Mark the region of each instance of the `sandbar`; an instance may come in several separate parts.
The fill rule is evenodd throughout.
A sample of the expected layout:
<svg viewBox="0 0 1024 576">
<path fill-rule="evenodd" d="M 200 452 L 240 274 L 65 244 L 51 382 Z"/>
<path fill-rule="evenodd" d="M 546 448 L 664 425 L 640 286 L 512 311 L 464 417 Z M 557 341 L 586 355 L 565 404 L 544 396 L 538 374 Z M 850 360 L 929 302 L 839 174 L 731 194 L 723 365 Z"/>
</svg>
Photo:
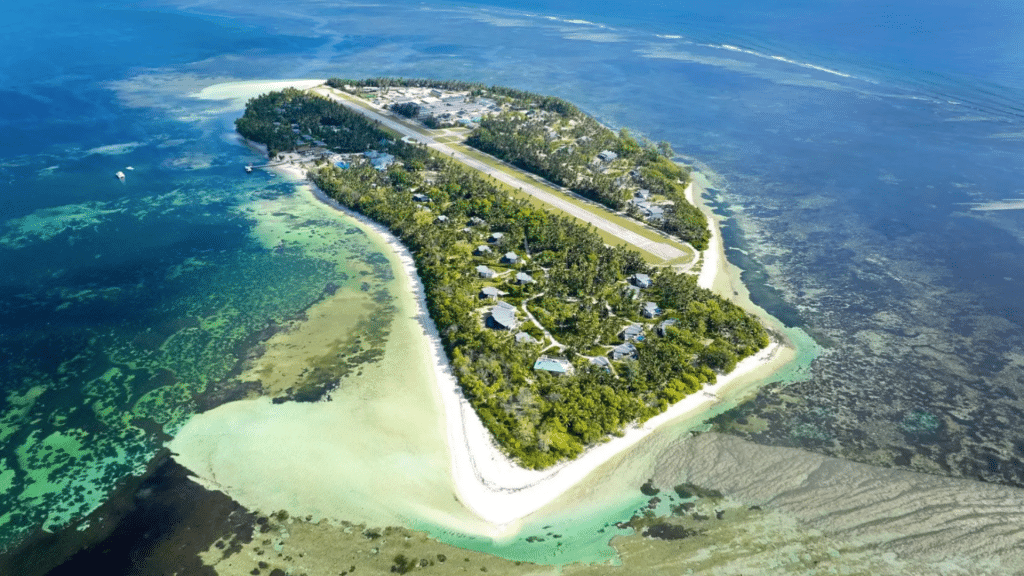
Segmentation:
<svg viewBox="0 0 1024 576">
<path fill-rule="evenodd" d="M 426 437 L 443 434 L 446 457 L 417 458 L 404 448 L 410 466 L 443 466 L 447 480 L 437 477 L 436 471 L 415 470 L 415 475 L 429 480 L 408 483 L 396 497 L 424 500 L 386 506 L 385 520 L 415 518 L 498 539 L 514 535 L 524 519 L 553 502 L 600 467 L 605 465 L 668 422 L 697 417 L 721 401 L 726 393 L 769 375 L 792 358 L 792 350 L 779 341 L 739 363 L 735 370 L 639 426 L 629 426 L 621 436 L 591 447 L 578 458 L 541 471 L 521 468 L 502 453 L 459 387 L 443 350 L 437 328 L 427 312 L 425 293 L 409 251 L 384 227 L 335 203 L 310 184 L 315 197 L 352 217 L 379 236 L 400 266 L 413 300 L 420 332 L 409 336 L 408 345 L 427 354 L 411 354 L 407 363 L 421 362 L 423 384 L 429 384 L 429 400 L 421 404 L 426 412 L 436 409 L 440 418 L 420 417 L 419 426 L 436 426 L 440 430 L 424 432 Z M 267 511 L 283 508 L 299 513 L 315 509 L 315 516 L 352 520 L 351 513 L 339 504 L 331 505 L 328 496 L 340 492 L 335 488 L 324 493 L 303 480 L 287 486 L 279 470 L 276 482 L 259 475 L 246 479 L 245 474 L 234 474 L 230 482 L 224 481 L 226 469 L 239 466 L 237 458 L 254 458 L 265 462 L 256 446 L 232 456 L 230 442 L 246 440 L 231 432 L 231 426 L 251 427 L 264 420 L 281 421 L 275 433 L 300 436 L 314 445 L 316 453 L 299 457 L 274 450 L 274 457 L 336 470 L 339 466 L 326 460 L 341 455 L 352 458 L 369 457 L 366 452 L 339 452 L 330 448 L 331 437 L 288 428 L 317 424 L 327 426 L 323 413 L 312 419 L 302 411 L 320 410 L 248 400 L 248 406 L 224 406 L 197 417 L 182 429 L 170 448 L 179 453 L 179 460 L 209 485 L 223 490 L 243 504 Z M 704 253 L 697 283 L 703 287 L 719 286 L 726 273 L 719 224 L 709 215 L 712 232 L 710 247 Z M 255 82 L 242 86 L 206 88 L 205 96 L 239 100 L 235 90 L 251 90 Z M 283 166 L 277 169 L 301 181 L 306 178 L 299 166 Z M 397 422 L 392 430 L 379 430 L 381 436 L 391 433 L 406 439 L 410 430 Z M 465 508 L 462 512 L 455 510 L 440 492 L 451 490 L 447 496 Z M 295 418 L 278 419 L 275 410 L 295 413 Z M 381 513 L 381 506 L 362 505 Z M 422 448 L 436 451 L 436 442 Z M 389 471 L 400 470 L 391 463 L 385 468 Z M 380 448 L 395 449 L 387 441 Z M 283 465 L 276 463 L 267 466 L 276 470 Z M 317 472 L 315 478 L 324 479 L 326 474 Z M 693 202 L 693 185 L 687 195 Z"/>
</svg>

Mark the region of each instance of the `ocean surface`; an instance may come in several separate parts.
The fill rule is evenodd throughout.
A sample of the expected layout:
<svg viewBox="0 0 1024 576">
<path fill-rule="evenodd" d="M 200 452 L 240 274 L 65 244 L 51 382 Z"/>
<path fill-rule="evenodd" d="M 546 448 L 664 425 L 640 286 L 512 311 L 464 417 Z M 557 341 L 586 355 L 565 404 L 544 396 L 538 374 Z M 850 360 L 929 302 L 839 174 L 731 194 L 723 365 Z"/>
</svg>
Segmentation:
<svg viewBox="0 0 1024 576">
<path fill-rule="evenodd" d="M 338 290 L 376 294 L 383 303 L 390 272 L 371 241 L 342 224 L 286 218 L 294 186 L 270 174 L 244 175 L 242 165 L 260 159 L 230 136 L 242 103 L 191 98 L 205 86 L 236 80 L 384 76 L 456 78 L 511 86 L 567 98 L 608 125 L 671 144 L 682 160 L 698 167 L 711 183 L 708 199 L 722 217 L 729 260 L 741 268 L 753 301 L 787 325 L 811 335 L 820 351 L 810 368 L 775 379 L 743 405 L 715 417 L 711 426 L 724 446 L 738 440 L 879 467 L 1003 485 L 1012 497 L 1024 486 L 1024 156 L 1023 5 L 1011 2 L 706 2 L 395 2 L 145 1 L 133 4 L 43 0 L 7 12 L 0 55 L 0 547 L 12 546 L 42 529 L 60 532 L 104 503 L 121 480 L 142 470 L 191 415 L 247 393 L 237 374 L 274 331 Z M 663 434 L 664 451 L 688 434 Z"/>
</svg>

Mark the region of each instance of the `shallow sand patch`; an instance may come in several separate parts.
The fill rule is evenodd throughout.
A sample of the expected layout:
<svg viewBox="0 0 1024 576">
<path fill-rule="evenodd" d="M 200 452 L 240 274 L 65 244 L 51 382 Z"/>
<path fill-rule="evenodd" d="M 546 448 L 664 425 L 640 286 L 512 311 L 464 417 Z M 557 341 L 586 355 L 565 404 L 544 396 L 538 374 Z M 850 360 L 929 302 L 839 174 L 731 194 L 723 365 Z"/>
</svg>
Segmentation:
<svg viewBox="0 0 1024 576">
<path fill-rule="evenodd" d="M 525 518 L 556 501 L 564 509 L 578 503 L 562 497 L 598 469 L 612 463 L 659 427 L 671 421 L 700 420 L 722 395 L 757 381 L 792 358 L 779 343 L 740 363 L 737 370 L 642 425 L 591 449 L 575 460 L 541 471 L 521 469 L 502 454 L 457 385 L 440 345 L 437 329 L 427 313 L 424 294 L 409 252 L 382 227 L 338 206 L 313 187 L 300 186 L 376 233 L 389 260 L 404 271 L 394 285 L 400 314 L 386 350 L 386 359 L 361 378 L 346 378 L 331 402 L 308 406 L 281 405 L 280 410 L 263 400 L 222 407 L 193 419 L 172 444 L 184 463 L 212 485 L 223 488 L 246 505 L 263 511 L 285 509 L 295 514 L 358 521 L 400 523 L 413 519 L 498 539 L 514 535 Z M 704 265 L 712 279 L 727 277 L 719 233 L 715 230 L 717 245 Z M 206 91 L 220 99 L 236 95 L 232 88 L 212 87 Z M 304 173 L 298 166 L 283 166 L 280 170 L 302 181 Z M 270 83 L 247 83 L 247 90 Z"/>
<path fill-rule="evenodd" d="M 238 379 L 244 382 L 259 382 L 262 387 L 262 394 L 273 397 L 279 396 L 302 381 L 310 370 L 329 357 L 339 357 L 344 351 L 339 349 L 346 344 L 347 338 L 376 307 L 371 297 L 363 292 L 351 289 L 344 289 L 314 305 L 305 312 L 304 319 L 291 321 L 263 345 L 265 351 L 246 365 Z"/>
</svg>

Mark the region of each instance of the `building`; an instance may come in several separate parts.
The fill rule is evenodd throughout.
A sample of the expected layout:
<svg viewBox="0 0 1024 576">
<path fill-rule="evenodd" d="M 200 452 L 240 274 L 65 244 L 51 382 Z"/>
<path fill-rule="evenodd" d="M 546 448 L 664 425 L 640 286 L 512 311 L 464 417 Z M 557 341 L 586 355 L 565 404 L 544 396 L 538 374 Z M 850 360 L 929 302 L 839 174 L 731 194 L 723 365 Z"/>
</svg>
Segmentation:
<svg viewBox="0 0 1024 576">
<path fill-rule="evenodd" d="M 632 285 L 642 289 L 650 288 L 653 284 L 652 280 L 649 275 L 641 273 L 637 273 L 630 276 L 629 281 Z"/>
<path fill-rule="evenodd" d="M 637 350 L 634 344 L 628 342 L 615 347 L 610 352 L 612 359 L 617 361 L 625 359 L 636 359 L 638 355 Z"/>
<path fill-rule="evenodd" d="M 395 159 L 393 155 L 376 151 L 377 150 L 370 150 L 364 153 L 376 170 L 384 170 L 394 163 Z"/>
<path fill-rule="evenodd" d="M 476 271 L 479 277 L 489 279 L 495 277 L 497 273 L 492 269 L 484 265 L 476 265 Z"/>
<path fill-rule="evenodd" d="M 642 217 L 648 220 L 664 220 L 664 208 L 663 208 L 648 201 L 644 200 L 642 201 L 637 201 L 633 203 L 640 213 Z"/>
<path fill-rule="evenodd" d="M 641 313 L 644 317 L 649 318 L 654 318 L 662 314 L 662 310 L 658 306 L 656 303 L 648 301 L 644 303 L 641 307 Z"/>
<path fill-rule="evenodd" d="M 541 356 L 534 364 L 534 370 L 541 371 L 546 371 L 552 374 L 559 375 L 573 374 L 573 366 L 566 358 L 554 358 L 545 356 Z"/>
<path fill-rule="evenodd" d="M 498 330 L 513 330 L 518 324 L 516 317 L 516 311 L 513 305 L 504 302 L 498 302 L 491 310 L 486 320 L 487 327 Z"/>
<path fill-rule="evenodd" d="M 524 272 L 518 272 L 515 276 L 515 283 L 519 285 L 533 284 L 535 282 L 534 278 L 530 275 Z"/>
<path fill-rule="evenodd" d="M 416 193 L 412 195 L 412 199 L 417 202 L 430 202 L 431 200 L 427 195 L 420 193 Z"/>
<path fill-rule="evenodd" d="M 486 254 L 490 254 L 492 251 L 490 247 L 485 245 L 479 245 L 474 251 L 474 255 L 478 256 L 482 256 Z"/>
<path fill-rule="evenodd" d="M 445 215 L 440 215 L 435 219 L 434 223 L 436 224 L 443 225 L 448 223 L 449 222 L 449 218 Z"/>
<path fill-rule="evenodd" d="M 658 324 L 656 329 L 658 334 L 663 337 L 666 335 L 668 327 L 677 325 L 679 321 L 673 318 L 670 318 Z"/>
<path fill-rule="evenodd" d="M 493 243 L 498 243 L 503 239 L 504 235 L 502 232 L 494 232 L 488 237 L 488 242 Z"/>
<path fill-rule="evenodd" d="M 610 162 L 617 159 L 618 155 L 614 152 L 609 150 L 603 150 L 602 152 L 598 153 L 597 157 L 600 161 L 605 162 Z"/>
<path fill-rule="evenodd" d="M 481 218 L 475 216 L 468 219 L 467 226 L 482 226 L 486 224 L 486 221 Z"/>
<path fill-rule="evenodd" d="M 519 332 L 515 334 L 515 340 L 517 344 L 538 344 L 539 342 L 533 337 L 529 334 L 525 332 Z"/>
<path fill-rule="evenodd" d="M 646 220 L 659 221 L 664 220 L 664 209 L 661 207 L 656 205 L 652 205 L 645 210 L 642 210 L 642 213 Z"/>
<path fill-rule="evenodd" d="M 488 286 L 482 289 L 479 294 L 479 299 L 484 299 L 497 300 L 500 294 L 500 292 L 497 288 Z"/>
<path fill-rule="evenodd" d="M 590 358 L 589 363 L 599 367 L 610 373 L 611 371 L 611 366 L 610 362 L 607 357 L 601 356 Z"/>
<path fill-rule="evenodd" d="M 622 339 L 628 342 L 635 341 L 642 341 L 644 338 L 644 326 L 640 324 L 632 324 L 624 329 L 621 335 Z"/>
<path fill-rule="evenodd" d="M 650 191 L 646 189 L 639 189 L 634 193 L 634 197 L 641 200 L 649 200 L 651 196 Z"/>
<path fill-rule="evenodd" d="M 512 264 L 512 265 L 520 263 L 520 257 L 515 253 L 510 251 L 505 253 L 501 259 L 501 262 L 505 264 Z"/>
</svg>

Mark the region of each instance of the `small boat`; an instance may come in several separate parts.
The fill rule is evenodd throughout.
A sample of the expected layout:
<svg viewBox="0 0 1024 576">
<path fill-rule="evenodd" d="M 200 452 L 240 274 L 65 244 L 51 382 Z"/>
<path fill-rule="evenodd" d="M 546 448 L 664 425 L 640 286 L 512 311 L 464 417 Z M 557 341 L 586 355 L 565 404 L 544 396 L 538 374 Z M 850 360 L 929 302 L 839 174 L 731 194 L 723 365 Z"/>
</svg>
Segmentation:
<svg viewBox="0 0 1024 576">
<path fill-rule="evenodd" d="M 126 175 L 121 171 L 117 171 L 115 175 L 121 182 L 125 182 L 126 178 Z"/>
<path fill-rule="evenodd" d="M 133 166 L 128 166 L 124 169 L 131 171 L 135 169 L 134 168 Z"/>
<path fill-rule="evenodd" d="M 252 173 L 253 169 L 252 165 L 246 165 L 245 168 L 246 173 Z"/>
</svg>

